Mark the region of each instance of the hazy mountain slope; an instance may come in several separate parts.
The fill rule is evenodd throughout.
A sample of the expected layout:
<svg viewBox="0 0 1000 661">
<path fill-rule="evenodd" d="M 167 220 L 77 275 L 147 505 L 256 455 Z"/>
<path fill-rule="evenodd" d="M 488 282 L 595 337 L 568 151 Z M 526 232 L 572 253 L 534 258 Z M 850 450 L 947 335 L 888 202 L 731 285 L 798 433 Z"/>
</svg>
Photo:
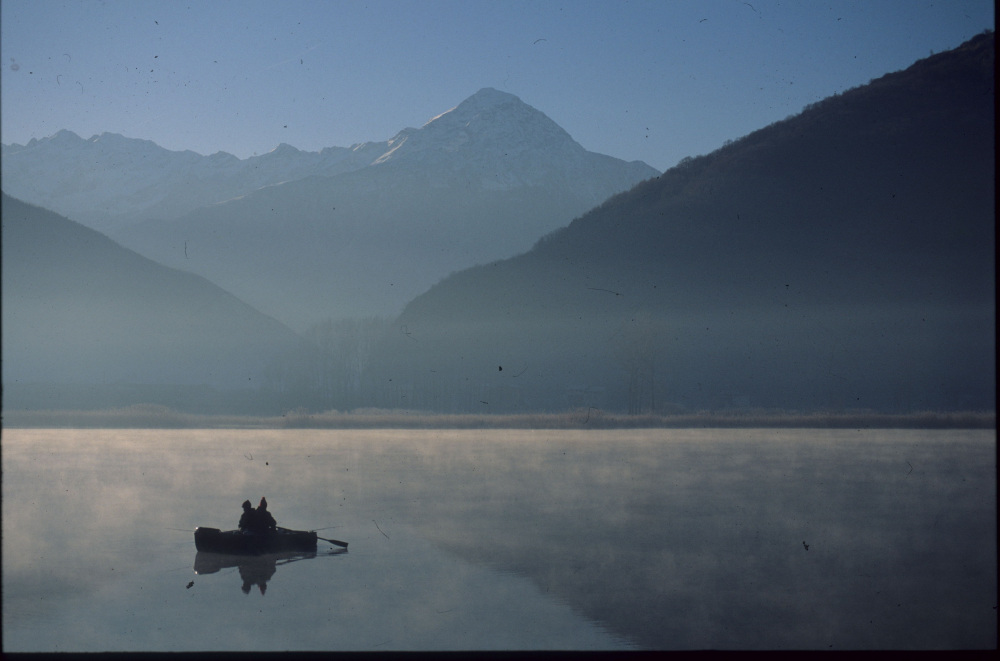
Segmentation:
<svg viewBox="0 0 1000 661">
<path fill-rule="evenodd" d="M 640 162 L 629 163 L 586 151 L 548 117 L 511 95 L 486 88 L 418 129 L 405 129 L 386 144 L 385 152 L 366 167 L 331 177 L 316 176 L 261 189 L 239 199 L 199 210 L 173 222 L 143 222 L 112 234 L 124 244 L 156 260 L 202 274 L 262 310 L 300 329 L 316 319 L 398 313 L 405 303 L 454 270 L 523 252 L 541 237 L 610 196 L 658 173 Z"/>
<path fill-rule="evenodd" d="M 603 204 L 517 258 L 457 273 L 410 303 L 398 322 L 408 330 L 386 346 L 384 376 L 409 385 L 411 401 L 431 407 L 494 407 L 500 401 L 538 408 L 561 408 L 576 401 L 645 409 L 670 403 L 692 407 L 747 405 L 802 407 L 956 408 L 993 406 L 995 395 L 993 33 L 819 104 L 704 157 L 691 160 Z M 447 384 L 458 382 L 477 394 L 447 395 Z"/>
<path fill-rule="evenodd" d="M 242 159 L 221 151 L 208 157 L 189 151 L 178 152 L 165 149 L 148 140 L 132 139 L 108 132 L 85 140 L 67 129 L 47 138 L 31 141 L 26 145 L 3 145 L 2 164 L 3 188 L 12 196 L 56 211 L 103 232 L 144 219 L 177 217 L 203 206 L 229 200 L 265 186 L 319 174 L 336 174 L 366 166 L 386 151 L 385 143 L 365 143 L 348 148 L 330 147 L 318 152 L 304 152 L 284 143 L 266 154 Z"/>
<path fill-rule="evenodd" d="M 301 340 L 287 328 L 200 277 L 164 267 L 118 245 L 105 236 L 51 212 L 4 195 L 2 205 L 2 275 L 3 381 L 6 401 L 23 383 L 90 384 L 97 387 L 112 384 L 146 384 L 207 385 L 229 388 L 256 388 L 263 385 L 265 368 L 275 357 L 299 350 Z"/>
</svg>

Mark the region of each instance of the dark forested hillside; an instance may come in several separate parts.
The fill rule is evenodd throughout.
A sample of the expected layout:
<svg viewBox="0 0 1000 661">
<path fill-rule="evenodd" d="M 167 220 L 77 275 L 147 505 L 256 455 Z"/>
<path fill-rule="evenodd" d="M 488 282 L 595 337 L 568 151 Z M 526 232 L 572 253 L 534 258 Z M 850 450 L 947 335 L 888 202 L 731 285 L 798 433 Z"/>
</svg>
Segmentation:
<svg viewBox="0 0 1000 661">
<path fill-rule="evenodd" d="M 802 408 L 993 408 L 995 395 L 994 340 L 994 35 L 989 32 L 957 48 L 811 106 L 799 115 L 755 132 L 711 154 L 687 160 L 662 175 L 612 199 L 543 240 L 523 256 L 457 273 L 412 302 L 398 321 L 402 329 L 385 346 L 384 378 L 397 385 L 386 398 L 441 409 L 563 408 L 576 404 L 635 410 L 747 406 Z"/>
<path fill-rule="evenodd" d="M 301 340 L 289 329 L 198 276 L 164 267 L 120 246 L 99 233 L 46 210 L 4 195 L 2 203 L 3 369 L 4 405 L 13 407 L 52 408 L 86 405 L 107 406 L 139 401 L 178 404 L 156 387 L 177 386 L 193 393 L 192 386 L 252 390 L 263 386 L 266 366 L 277 357 L 301 351 Z M 211 409 L 213 402 L 200 401 L 200 407 Z"/>
</svg>

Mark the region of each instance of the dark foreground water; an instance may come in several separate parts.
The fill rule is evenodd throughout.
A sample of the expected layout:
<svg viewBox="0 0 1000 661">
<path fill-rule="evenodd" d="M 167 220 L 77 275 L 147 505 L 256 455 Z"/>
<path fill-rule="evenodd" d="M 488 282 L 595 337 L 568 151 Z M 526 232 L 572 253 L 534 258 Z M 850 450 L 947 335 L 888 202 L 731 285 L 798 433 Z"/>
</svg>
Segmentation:
<svg viewBox="0 0 1000 661">
<path fill-rule="evenodd" d="M 997 645 L 996 440 L 995 431 L 744 430 L 536 431 L 10 430 L 3 430 L 3 651 L 370 650 L 701 648 L 773 649 L 992 648 Z M 250 560 L 196 553 L 191 532 L 195 526 L 234 527 L 244 498 L 256 502 L 264 494 L 282 527 L 324 529 L 318 534 L 350 542 L 348 553 L 322 541 L 316 554 L 273 556 Z"/>
</svg>

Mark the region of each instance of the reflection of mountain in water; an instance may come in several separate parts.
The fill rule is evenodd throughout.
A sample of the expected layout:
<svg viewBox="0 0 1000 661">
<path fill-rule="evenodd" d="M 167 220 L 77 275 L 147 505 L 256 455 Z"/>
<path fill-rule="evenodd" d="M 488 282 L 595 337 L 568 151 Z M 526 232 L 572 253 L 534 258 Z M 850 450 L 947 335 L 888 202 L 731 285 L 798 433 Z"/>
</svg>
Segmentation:
<svg viewBox="0 0 1000 661">
<path fill-rule="evenodd" d="M 224 569 L 237 568 L 242 581 L 242 592 L 248 595 L 253 587 L 257 586 L 261 594 L 265 595 L 267 583 L 274 575 L 280 566 L 301 560 L 312 559 L 317 556 L 317 552 L 285 552 L 252 556 L 223 554 L 198 551 L 193 565 L 195 573 L 200 575 L 216 573 Z M 339 555 L 347 552 L 347 549 L 337 549 L 321 555 Z"/>
</svg>

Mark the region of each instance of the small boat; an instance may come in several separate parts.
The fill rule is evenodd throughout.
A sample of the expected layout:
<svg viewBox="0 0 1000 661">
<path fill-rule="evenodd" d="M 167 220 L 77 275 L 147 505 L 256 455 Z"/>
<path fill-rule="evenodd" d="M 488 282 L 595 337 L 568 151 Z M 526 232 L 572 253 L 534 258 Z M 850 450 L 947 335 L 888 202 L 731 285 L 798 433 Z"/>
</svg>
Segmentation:
<svg viewBox="0 0 1000 661">
<path fill-rule="evenodd" d="M 197 527 L 194 532 L 195 544 L 198 551 L 229 554 L 254 554 L 292 552 L 316 552 L 318 534 L 313 531 L 299 531 L 280 528 L 264 533 L 235 530 L 223 531 L 217 528 Z"/>
</svg>

